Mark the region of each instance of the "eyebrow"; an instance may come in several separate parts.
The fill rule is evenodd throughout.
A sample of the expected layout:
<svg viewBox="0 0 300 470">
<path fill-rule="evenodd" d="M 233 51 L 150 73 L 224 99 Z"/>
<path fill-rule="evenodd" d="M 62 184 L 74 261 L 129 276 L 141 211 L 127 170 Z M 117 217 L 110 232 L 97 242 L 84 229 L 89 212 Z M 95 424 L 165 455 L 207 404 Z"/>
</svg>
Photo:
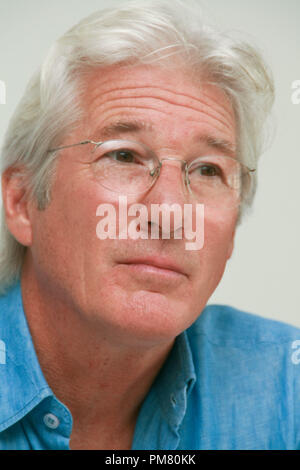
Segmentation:
<svg viewBox="0 0 300 470">
<path fill-rule="evenodd" d="M 117 121 L 106 126 L 100 129 L 96 133 L 98 139 L 107 139 L 119 137 L 120 135 L 124 135 L 132 133 L 138 133 L 144 131 L 154 131 L 154 127 L 150 122 L 146 122 L 137 120 L 132 120 L 128 121 Z M 195 141 L 206 145 L 221 152 L 226 155 L 232 158 L 236 158 L 236 149 L 234 145 L 228 140 L 220 138 L 207 134 L 202 134 L 196 137 Z"/>
<path fill-rule="evenodd" d="M 131 120 L 133 121 L 118 121 L 114 123 L 108 125 L 97 131 L 97 135 L 103 138 L 111 138 L 121 134 L 135 133 L 143 131 L 153 131 L 153 127 L 151 123 L 147 123 L 142 121 Z"/>
<path fill-rule="evenodd" d="M 232 158 L 236 158 L 236 149 L 234 145 L 229 141 L 225 139 L 218 138 L 210 135 L 201 135 L 198 140 L 206 145 L 215 149 Z"/>
</svg>

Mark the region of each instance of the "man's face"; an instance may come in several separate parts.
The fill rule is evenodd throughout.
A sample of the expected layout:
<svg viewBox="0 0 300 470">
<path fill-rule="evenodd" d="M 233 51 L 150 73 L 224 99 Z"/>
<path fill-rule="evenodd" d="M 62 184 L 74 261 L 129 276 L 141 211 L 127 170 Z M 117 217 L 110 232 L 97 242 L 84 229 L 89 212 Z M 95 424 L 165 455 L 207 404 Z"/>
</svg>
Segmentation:
<svg viewBox="0 0 300 470">
<path fill-rule="evenodd" d="M 101 187 L 90 162 L 89 145 L 61 150 L 52 189 L 52 201 L 44 211 L 31 209 L 33 240 L 31 250 L 34 270 L 41 284 L 58 299 L 56 303 L 77 312 L 84 321 L 91 322 L 102 331 L 117 338 L 125 338 L 153 342 L 169 340 L 191 325 L 201 312 L 222 277 L 227 260 L 231 255 L 237 215 L 237 206 L 225 211 L 217 207 L 205 209 L 205 240 L 202 250 L 186 251 L 184 239 L 99 240 L 96 235 L 97 222 L 96 209 L 102 203 L 112 203 L 118 212 L 118 194 Z M 80 127 L 60 145 L 72 144 L 87 139 L 98 141 L 109 139 L 126 139 L 140 142 L 154 150 L 160 159 L 171 156 L 188 161 L 205 154 L 221 154 L 206 141 L 207 136 L 228 141 L 234 146 L 236 141 L 234 114 L 228 101 L 220 90 L 212 86 L 196 84 L 182 69 L 168 70 L 152 66 L 139 66 L 129 68 L 111 67 L 104 70 L 94 70 L 86 79 L 87 89 L 83 97 L 85 117 Z M 143 203 L 151 213 L 151 204 L 196 204 L 189 197 L 184 187 L 179 162 L 165 161 L 156 184 L 147 192 L 128 199 L 128 203 Z"/>
</svg>

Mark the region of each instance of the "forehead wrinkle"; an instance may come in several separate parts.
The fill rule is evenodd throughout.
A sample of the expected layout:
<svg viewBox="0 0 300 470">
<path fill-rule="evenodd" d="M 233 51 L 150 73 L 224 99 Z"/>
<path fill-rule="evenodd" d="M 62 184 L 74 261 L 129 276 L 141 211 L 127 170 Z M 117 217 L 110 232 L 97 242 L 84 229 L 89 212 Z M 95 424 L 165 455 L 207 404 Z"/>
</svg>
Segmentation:
<svg viewBox="0 0 300 470">
<path fill-rule="evenodd" d="M 101 98 L 112 93 L 118 92 L 129 91 L 143 90 L 147 90 L 151 92 L 151 90 L 167 92 L 171 95 L 174 95 L 178 97 L 182 97 L 190 99 L 197 102 L 198 101 L 206 104 L 211 102 L 215 104 L 218 108 L 219 115 L 220 113 L 225 119 L 227 115 L 232 113 L 232 107 L 231 103 L 229 99 L 222 90 L 218 89 L 223 95 L 226 102 L 230 108 L 230 111 L 226 111 L 225 107 L 221 105 L 218 101 L 210 96 L 204 91 L 199 87 L 199 92 L 201 89 L 201 93 L 205 99 L 206 98 L 207 103 L 203 99 L 201 102 L 201 98 L 197 98 L 187 93 L 181 93 L 176 90 L 176 92 L 170 89 L 159 86 L 152 85 L 150 86 L 146 86 L 134 86 L 118 87 L 102 92 L 99 98 L 101 101 Z M 136 95 L 137 94 L 128 97 L 133 98 L 147 97 L 151 98 L 151 94 L 149 96 L 145 95 Z M 124 99 L 124 96 L 119 97 Z"/>
<path fill-rule="evenodd" d="M 126 115 L 131 115 L 133 107 L 132 106 L 124 105 L 114 106 L 109 108 L 109 114 L 105 115 L 105 120 L 107 121 L 115 117 L 117 117 L 120 121 L 120 111 L 122 108 L 123 112 L 127 109 L 130 112 Z M 146 111 L 150 110 L 164 114 L 167 116 L 174 116 L 174 113 L 167 111 L 163 109 L 158 109 L 154 107 L 134 106 L 134 109 L 138 109 Z M 215 131 L 218 131 L 226 135 L 224 127 L 221 127 L 221 125 L 217 126 L 215 122 L 213 123 L 205 122 L 205 125 L 211 126 Z M 195 119 L 188 119 L 188 120 L 199 124 L 199 120 Z M 228 130 L 228 135 L 230 140 L 230 130 L 226 125 L 226 130 Z M 101 137 L 101 128 L 98 131 Z M 97 129 L 92 131 L 97 133 Z M 118 110 L 118 112 L 114 112 L 114 110 Z M 95 137 L 93 133 L 92 138 Z"/>
<path fill-rule="evenodd" d="M 135 109 L 142 109 L 162 112 L 167 115 L 173 115 L 173 113 L 168 111 L 164 109 L 159 109 L 156 107 L 131 104 L 132 105 L 125 104 L 121 104 L 120 101 L 128 100 L 126 98 L 116 98 L 106 102 L 101 105 L 109 108 L 109 110 L 126 108 L 130 109 L 134 108 Z M 187 108 L 215 120 L 218 123 L 225 127 L 229 132 L 232 130 L 232 126 L 225 121 L 222 120 L 218 117 L 208 111 L 206 107 L 198 108 L 198 109 L 193 107 L 182 104 L 175 104 L 166 100 L 162 100 L 166 103 L 166 102 L 172 106 L 177 107 L 183 108 Z M 119 101 L 118 105 L 114 106 L 110 104 L 116 101 Z M 94 112 L 97 113 L 97 104 L 94 103 L 96 108 Z M 156 99 L 152 97 L 151 100 Z M 93 114 L 91 116 L 93 119 Z M 103 111 L 106 112 L 106 110 Z"/>
<path fill-rule="evenodd" d="M 105 121 L 112 121 L 106 126 L 97 128 L 91 137 L 92 138 L 98 140 L 103 140 L 113 138 L 118 138 L 122 134 L 131 134 L 149 131 L 153 133 L 157 132 L 155 124 L 150 121 L 146 122 L 141 119 L 141 121 L 132 117 L 129 112 L 120 117 L 120 112 L 107 115 Z M 203 143 L 211 147 L 213 147 L 224 152 L 233 158 L 235 158 L 235 146 L 232 142 L 231 135 L 227 135 L 222 132 L 222 137 L 219 137 L 216 127 L 206 123 L 206 128 L 201 135 L 201 133 L 197 133 L 195 138 L 193 139 L 195 143 Z M 197 119 L 190 122 L 198 123 Z"/>
<path fill-rule="evenodd" d="M 208 113 L 212 116 L 219 114 L 218 120 L 226 126 L 229 127 L 226 121 L 233 119 L 233 111 L 227 97 L 226 98 L 228 106 L 230 106 L 230 110 L 226 110 L 225 106 L 220 105 L 217 101 L 208 96 L 206 93 L 202 93 L 206 99 L 196 98 L 188 94 L 180 93 L 161 87 L 147 87 L 143 86 L 139 87 L 133 87 L 117 88 L 102 92 L 98 99 L 94 100 L 91 98 L 90 102 L 95 105 L 100 104 L 106 104 L 106 102 L 128 99 L 155 99 L 164 101 L 169 104 L 176 106 L 180 106 L 187 107 L 193 110 L 198 111 L 206 107 L 211 109 L 212 112 Z M 144 95 L 140 95 L 128 93 L 130 96 L 125 96 L 121 94 L 121 96 L 112 97 L 107 100 L 107 95 L 113 94 L 116 92 L 132 91 L 134 92 L 138 90 L 147 90 L 148 94 Z M 169 99 L 161 93 L 159 93 L 155 96 L 151 95 L 151 90 L 162 92 L 166 92 L 169 95 L 176 97 L 174 100 Z M 191 100 L 193 103 L 182 104 L 182 98 Z M 210 102 L 217 106 L 217 110 L 211 107 Z M 220 119 L 223 118 L 224 122 Z M 177 103 L 174 101 L 180 101 Z"/>
</svg>

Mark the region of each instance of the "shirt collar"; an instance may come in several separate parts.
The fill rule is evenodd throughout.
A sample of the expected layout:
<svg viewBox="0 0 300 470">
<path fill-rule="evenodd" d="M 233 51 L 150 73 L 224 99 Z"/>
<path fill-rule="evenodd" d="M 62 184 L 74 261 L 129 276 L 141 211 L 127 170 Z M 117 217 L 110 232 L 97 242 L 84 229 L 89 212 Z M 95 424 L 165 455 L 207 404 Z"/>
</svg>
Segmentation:
<svg viewBox="0 0 300 470">
<path fill-rule="evenodd" d="M 0 432 L 17 422 L 46 397 L 53 395 L 41 370 L 34 347 L 26 318 L 24 313 L 20 281 L 17 281 L 0 299 L 0 338 L 5 346 L 5 352 L 2 356 L 2 360 L 0 366 Z"/>
<path fill-rule="evenodd" d="M 186 413 L 188 397 L 196 381 L 196 374 L 192 354 L 187 332 L 185 331 L 177 337 L 167 360 L 157 378 L 153 387 L 162 413 L 165 419 L 169 424 L 176 431 L 179 427 Z"/>
<path fill-rule="evenodd" d="M 132 449 L 137 450 L 143 449 L 156 450 L 177 449 L 180 438 L 180 428 L 186 415 L 188 404 L 190 400 L 189 396 L 196 381 L 196 377 L 192 351 L 190 345 L 188 332 L 186 330 L 176 338 L 172 349 L 143 403 L 139 413 L 138 420 L 136 425 Z"/>
</svg>

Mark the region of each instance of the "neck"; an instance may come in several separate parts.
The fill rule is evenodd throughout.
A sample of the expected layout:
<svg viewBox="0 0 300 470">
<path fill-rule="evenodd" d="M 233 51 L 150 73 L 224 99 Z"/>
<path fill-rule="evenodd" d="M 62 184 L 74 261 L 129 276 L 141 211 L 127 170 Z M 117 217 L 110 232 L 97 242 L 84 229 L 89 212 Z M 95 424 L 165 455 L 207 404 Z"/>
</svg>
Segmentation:
<svg viewBox="0 0 300 470">
<path fill-rule="evenodd" d="M 24 309 L 41 368 L 50 387 L 57 398 L 68 407 L 72 414 L 74 426 L 73 430 L 97 428 L 99 431 L 105 429 L 114 429 L 116 436 L 126 433 L 132 437 L 135 424 L 141 404 L 173 345 L 173 341 L 156 344 L 148 344 L 135 343 L 132 347 L 127 338 L 122 341 L 119 336 L 117 342 L 104 330 L 77 313 L 69 304 L 44 287 L 33 274 L 32 270 L 24 265 L 21 282 Z"/>
</svg>

